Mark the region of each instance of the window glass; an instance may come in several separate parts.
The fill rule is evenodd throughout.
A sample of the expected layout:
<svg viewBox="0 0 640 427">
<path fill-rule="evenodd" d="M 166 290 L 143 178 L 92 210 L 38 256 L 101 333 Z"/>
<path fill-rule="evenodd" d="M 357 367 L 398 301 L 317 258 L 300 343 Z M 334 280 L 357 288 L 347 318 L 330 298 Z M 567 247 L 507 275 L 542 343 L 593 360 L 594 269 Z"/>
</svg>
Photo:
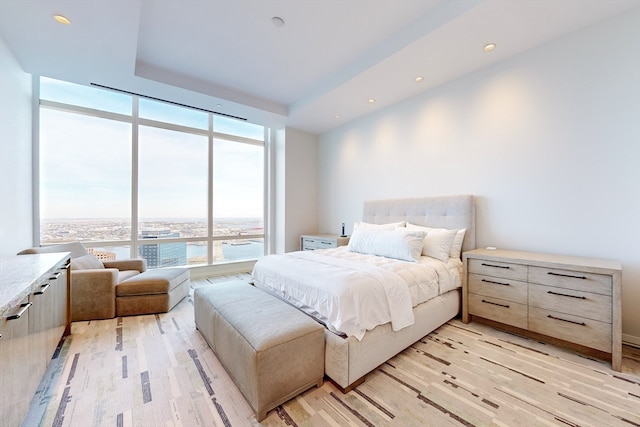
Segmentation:
<svg viewBox="0 0 640 427">
<path fill-rule="evenodd" d="M 215 138 L 214 143 L 213 163 L 213 219 L 214 225 L 213 236 L 222 236 L 262 235 L 264 231 L 264 194 L 263 190 L 264 172 L 264 150 L 261 146 L 239 143 Z M 238 241 L 254 247 L 258 248 L 258 243 L 253 243 L 246 241 Z M 263 246 L 260 242 L 259 253 L 263 254 Z M 224 251 L 224 247 L 220 246 L 219 250 Z M 220 254 L 214 252 L 214 258 Z"/>
<path fill-rule="evenodd" d="M 238 261 L 258 258 L 264 255 L 264 239 L 260 238 L 253 239 L 245 239 L 227 240 L 214 242 L 214 253 L 218 255 L 215 261 L 219 262 L 224 261 Z"/>
<path fill-rule="evenodd" d="M 227 117 L 214 115 L 213 130 L 216 132 L 222 133 L 254 139 L 262 141 L 264 140 L 264 127 L 259 125 L 236 119 L 228 118 Z"/>
<path fill-rule="evenodd" d="M 90 116 L 47 109 L 40 109 L 40 231 L 42 244 L 66 241 L 117 240 L 130 240 L 131 193 L 131 124 Z"/>
<path fill-rule="evenodd" d="M 132 109 L 132 96 L 114 91 L 87 86 L 41 77 L 40 80 L 40 98 L 46 100 L 94 109 L 115 113 L 131 115 Z"/>
<path fill-rule="evenodd" d="M 156 121 L 191 127 L 206 130 L 208 129 L 208 119 L 209 113 L 190 108 L 178 106 L 163 102 L 143 98 L 139 98 L 139 117 Z"/>
<path fill-rule="evenodd" d="M 139 247 L 154 239 L 201 237 L 207 237 L 208 163 L 208 137 L 144 126 L 139 126 L 139 171 L 138 175 Z M 186 246 L 180 250 L 186 254 Z"/>
<path fill-rule="evenodd" d="M 176 265 L 193 265 L 250 259 L 264 255 L 264 127 L 193 109 L 119 93 L 41 77 L 41 99 L 61 103 L 52 109 L 43 101 L 40 110 L 39 172 L 40 244 L 49 244 L 76 241 L 84 242 L 89 252 L 104 260 L 120 259 L 138 256 L 146 257 L 148 269 Z M 212 118 L 218 127 L 213 135 L 209 132 L 208 123 Z M 138 113 L 132 110 L 134 97 L 139 103 Z M 249 138 L 251 142 L 238 141 L 236 137 Z M 123 114 L 115 121 L 110 113 Z M 74 107 L 93 108 L 90 113 Z M 213 136 L 213 151 L 208 150 Z M 141 122 L 135 119 L 139 112 Z"/>
</svg>

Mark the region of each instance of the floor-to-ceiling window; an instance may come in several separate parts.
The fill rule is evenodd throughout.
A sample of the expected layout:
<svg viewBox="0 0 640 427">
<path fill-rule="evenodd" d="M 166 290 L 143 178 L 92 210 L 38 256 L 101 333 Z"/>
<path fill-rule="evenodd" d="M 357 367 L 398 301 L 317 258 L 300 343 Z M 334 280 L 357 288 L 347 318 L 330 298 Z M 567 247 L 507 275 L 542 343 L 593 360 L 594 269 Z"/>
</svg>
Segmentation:
<svg viewBox="0 0 640 427">
<path fill-rule="evenodd" d="M 41 78 L 40 105 L 39 171 L 40 241 L 42 245 L 80 240 L 101 259 L 116 259 L 138 256 L 146 258 L 149 268 L 177 265 L 207 264 L 256 258 L 264 254 L 264 184 L 265 129 L 261 126 L 199 110 L 127 94 Z"/>
</svg>

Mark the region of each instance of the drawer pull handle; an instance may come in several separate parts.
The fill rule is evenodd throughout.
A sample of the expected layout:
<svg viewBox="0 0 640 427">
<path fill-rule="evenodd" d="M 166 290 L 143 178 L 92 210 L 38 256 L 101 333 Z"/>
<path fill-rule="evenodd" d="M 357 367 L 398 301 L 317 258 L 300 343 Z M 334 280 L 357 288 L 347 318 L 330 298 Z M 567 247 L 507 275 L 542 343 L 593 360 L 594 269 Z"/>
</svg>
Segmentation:
<svg viewBox="0 0 640 427">
<path fill-rule="evenodd" d="M 553 291 L 547 291 L 548 294 L 551 294 L 561 296 L 569 297 L 573 298 L 586 300 L 586 297 L 584 296 L 569 295 L 569 294 L 558 293 Z"/>
<path fill-rule="evenodd" d="M 21 304 L 21 309 L 16 313 L 7 317 L 8 320 L 13 320 L 18 319 L 31 307 L 33 303 L 32 302 L 29 302 Z"/>
<path fill-rule="evenodd" d="M 50 280 L 53 280 L 58 279 L 61 274 L 61 273 L 62 272 L 58 271 L 56 272 L 49 277 Z"/>
<path fill-rule="evenodd" d="M 51 285 L 50 284 L 50 283 L 45 284 L 47 285 L 42 285 L 40 290 L 35 292 L 34 291 L 34 295 L 41 295 L 45 293 Z"/>
<path fill-rule="evenodd" d="M 497 303 L 489 301 L 483 299 L 482 302 L 485 303 L 494 305 L 499 306 L 506 308 L 507 308 L 511 307 L 509 305 Z"/>
<path fill-rule="evenodd" d="M 582 322 L 578 322 L 570 320 L 560 318 L 552 316 L 553 315 L 549 315 L 546 317 L 556 320 L 558 320 L 574 324 L 582 326 L 586 326 L 586 323 Z"/>
<path fill-rule="evenodd" d="M 490 267 L 499 268 L 508 269 L 511 267 L 507 266 L 495 265 L 484 263 L 480 264 L 483 266 Z"/>
<path fill-rule="evenodd" d="M 586 280 L 587 278 L 588 277 L 582 276 L 577 276 L 565 274 L 558 273 L 552 272 L 548 272 L 548 275 L 552 275 L 556 276 L 572 278 Z"/>
<path fill-rule="evenodd" d="M 510 284 L 508 283 L 503 283 L 495 281 L 488 280 L 486 279 L 482 279 L 482 283 L 483 282 L 494 284 L 505 286 L 510 286 Z"/>
</svg>

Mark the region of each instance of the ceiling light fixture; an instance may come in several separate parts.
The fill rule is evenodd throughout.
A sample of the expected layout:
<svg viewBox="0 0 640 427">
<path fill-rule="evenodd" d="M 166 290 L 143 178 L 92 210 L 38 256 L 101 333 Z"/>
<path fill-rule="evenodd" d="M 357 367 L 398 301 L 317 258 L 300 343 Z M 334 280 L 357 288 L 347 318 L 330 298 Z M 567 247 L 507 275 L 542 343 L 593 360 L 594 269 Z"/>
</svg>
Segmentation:
<svg viewBox="0 0 640 427">
<path fill-rule="evenodd" d="M 369 100 L 368 98 L 368 102 L 369 104 L 373 104 L 377 101 L 375 99 L 371 98 Z"/>
<path fill-rule="evenodd" d="M 276 17 L 272 17 L 271 20 L 274 26 L 279 27 L 283 27 L 285 23 L 283 19 L 280 17 L 274 16 Z"/>
<path fill-rule="evenodd" d="M 337 114 L 334 115 L 335 119 L 341 119 L 341 115 Z"/>
<path fill-rule="evenodd" d="M 486 44 L 483 49 L 485 52 L 489 52 L 495 49 L 496 45 L 495 43 L 488 43 L 490 44 Z"/>
<path fill-rule="evenodd" d="M 425 79 L 421 76 L 419 76 L 415 78 L 415 82 L 419 83 L 423 81 Z"/>
<path fill-rule="evenodd" d="M 63 15 L 59 14 L 54 14 L 53 17 L 57 22 L 65 25 L 69 25 L 71 23 L 70 19 L 69 19 Z"/>
</svg>

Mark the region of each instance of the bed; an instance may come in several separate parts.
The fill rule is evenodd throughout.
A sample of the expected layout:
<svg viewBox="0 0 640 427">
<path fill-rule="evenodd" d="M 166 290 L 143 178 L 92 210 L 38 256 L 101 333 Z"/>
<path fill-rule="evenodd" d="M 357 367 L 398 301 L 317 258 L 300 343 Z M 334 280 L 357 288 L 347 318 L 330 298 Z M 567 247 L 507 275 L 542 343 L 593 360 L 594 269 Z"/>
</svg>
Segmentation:
<svg viewBox="0 0 640 427">
<path fill-rule="evenodd" d="M 252 277 L 255 286 L 268 292 L 295 306 L 325 324 L 325 374 L 345 392 L 362 383 L 369 372 L 457 315 L 460 310 L 460 299 L 463 276 L 460 253 L 475 248 L 475 203 L 472 195 L 365 201 L 361 227 L 354 231 L 349 247 L 271 255 L 261 258 L 254 267 Z M 437 259 L 425 256 L 421 253 L 413 260 L 395 252 L 389 256 L 381 256 L 374 250 L 367 252 L 372 246 L 358 248 L 361 242 L 371 243 L 383 236 L 403 239 L 403 248 L 428 235 L 421 227 L 464 231 L 457 250 L 451 253 L 454 257 Z M 391 230 L 391 225 L 401 232 L 379 231 L 374 225 L 371 232 L 366 230 L 368 224 L 389 224 L 379 229 Z M 338 297 L 333 297 L 334 288 L 344 286 L 350 287 Z M 365 297 L 351 297 L 359 288 L 367 289 Z M 358 319 L 353 322 L 352 313 L 357 313 Z M 416 256 L 412 248 L 409 257 Z M 377 307 L 386 304 L 387 310 Z M 348 308 L 340 313 L 343 304 Z"/>
</svg>

